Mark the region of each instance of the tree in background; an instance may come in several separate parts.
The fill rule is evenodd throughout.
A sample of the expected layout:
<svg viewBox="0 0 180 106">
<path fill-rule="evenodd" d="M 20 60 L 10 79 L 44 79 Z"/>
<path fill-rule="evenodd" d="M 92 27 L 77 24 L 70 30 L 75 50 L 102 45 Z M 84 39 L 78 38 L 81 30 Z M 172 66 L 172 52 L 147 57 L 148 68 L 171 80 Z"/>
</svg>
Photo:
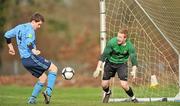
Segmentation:
<svg viewBox="0 0 180 106">
<path fill-rule="evenodd" d="M 6 19 L 5 18 L 5 14 L 4 10 L 5 4 L 7 0 L 0 0 L 0 67 L 1 65 L 1 61 L 2 63 L 1 58 L 1 54 L 3 47 L 3 43 L 4 39 L 2 35 L 4 34 L 4 27 Z"/>
</svg>

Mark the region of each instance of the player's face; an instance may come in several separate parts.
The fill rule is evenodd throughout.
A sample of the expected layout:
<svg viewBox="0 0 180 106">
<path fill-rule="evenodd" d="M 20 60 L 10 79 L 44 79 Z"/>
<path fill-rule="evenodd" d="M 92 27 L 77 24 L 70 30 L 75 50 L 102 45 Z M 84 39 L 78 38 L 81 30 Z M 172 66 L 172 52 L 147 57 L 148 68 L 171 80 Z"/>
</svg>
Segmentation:
<svg viewBox="0 0 180 106">
<path fill-rule="evenodd" d="M 42 24 L 42 21 L 36 22 L 34 20 L 33 25 L 34 30 L 36 30 L 40 28 Z"/>
<path fill-rule="evenodd" d="M 124 44 L 126 40 L 125 34 L 121 33 L 118 33 L 117 38 L 117 43 L 120 44 Z"/>
</svg>

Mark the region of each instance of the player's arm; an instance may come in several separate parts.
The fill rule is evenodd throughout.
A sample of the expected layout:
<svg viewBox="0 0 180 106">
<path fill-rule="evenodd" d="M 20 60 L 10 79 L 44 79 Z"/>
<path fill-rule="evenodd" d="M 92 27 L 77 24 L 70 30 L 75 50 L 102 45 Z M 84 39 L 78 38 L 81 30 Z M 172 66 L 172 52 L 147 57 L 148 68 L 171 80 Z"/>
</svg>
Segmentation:
<svg viewBox="0 0 180 106">
<path fill-rule="evenodd" d="M 33 47 L 33 45 L 34 44 L 30 43 L 29 42 L 28 47 L 31 51 L 33 54 L 38 55 L 41 53 L 40 51 L 35 48 L 37 47 Z"/>
<path fill-rule="evenodd" d="M 14 28 L 10 30 L 5 33 L 4 37 L 8 45 L 9 50 L 8 51 L 10 55 L 15 55 L 15 51 L 12 43 L 11 42 L 11 38 L 13 38 L 17 35 L 16 34 L 17 27 Z"/>
<path fill-rule="evenodd" d="M 6 38 L 5 36 L 6 41 L 8 45 L 9 50 L 8 51 L 10 55 L 15 55 L 15 51 L 13 46 L 11 42 L 11 38 Z"/>
<path fill-rule="evenodd" d="M 103 69 L 103 64 L 106 59 L 110 54 L 112 50 L 110 42 L 109 44 L 108 42 L 104 50 L 104 51 L 100 57 L 100 58 L 97 65 L 96 69 L 93 74 L 93 77 L 97 78 L 99 75 L 101 71 L 102 73 Z"/>
<path fill-rule="evenodd" d="M 134 47 L 131 43 L 129 50 L 130 57 L 132 65 L 132 69 L 131 74 L 133 77 L 134 78 L 136 78 L 136 72 L 138 63 L 137 60 L 137 55 Z"/>
<path fill-rule="evenodd" d="M 10 55 L 15 55 L 15 51 L 13 46 L 12 43 L 9 43 L 8 46 L 9 50 L 8 51 Z"/>
</svg>

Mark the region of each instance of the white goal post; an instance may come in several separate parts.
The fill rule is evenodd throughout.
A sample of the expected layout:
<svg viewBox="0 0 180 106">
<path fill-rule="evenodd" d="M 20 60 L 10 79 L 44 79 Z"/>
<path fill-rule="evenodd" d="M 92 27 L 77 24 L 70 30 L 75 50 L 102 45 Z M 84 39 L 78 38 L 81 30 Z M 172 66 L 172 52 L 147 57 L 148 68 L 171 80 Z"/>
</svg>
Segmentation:
<svg viewBox="0 0 180 106">
<path fill-rule="evenodd" d="M 131 78 L 128 80 L 134 91 L 139 101 L 143 102 L 148 101 L 175 101 L 180 102 L 180 47 L 179 43 L 180 37 L 180 14 L 175 13 L 180 9 L 178 5 L 177 0 L 171 1 L 165 1 L 157 0 L 153 1 L 145 0 L 100 0 L 100 40 L 101 54 L 106 46 L 106 41 L 113 37 L 115 32 L 116 34 L 120 29 L 125 27 L 128 28 L 128 37 L 133 43 L 136 49 L 137 53 L 138 61 L 138 65 L 137 78 L 135 82 L 131 81 Z M 128 101 L 126 94 L 123 94 L 124 91 L 118 86 L 118 79 L 114 78 L 113 85 L 113 94 L 111 98 L 110 97 L 110 102 L 121 102 Z M 129 61 L 127 65 L 132 66 Z M 132 68 L 130 67 L 127 69 L 129 70 Z"/>
</svg>

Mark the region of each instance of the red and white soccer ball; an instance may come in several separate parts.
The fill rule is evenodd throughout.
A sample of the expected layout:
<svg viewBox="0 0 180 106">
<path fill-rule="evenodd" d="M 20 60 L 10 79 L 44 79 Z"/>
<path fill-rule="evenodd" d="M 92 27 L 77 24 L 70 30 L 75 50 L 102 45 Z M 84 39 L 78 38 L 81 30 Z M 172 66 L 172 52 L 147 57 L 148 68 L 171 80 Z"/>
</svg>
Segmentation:
<svg viewBox="0 0 180 106">
<path fill-rule="evenodd" d="M 71 80 L 73 77 L 75 73 L 74 69 L 70 67 L 65 67 L 64 69 L 63 67 L 62 74 L 63 78 L 67 80 Z"/>
</svg>

